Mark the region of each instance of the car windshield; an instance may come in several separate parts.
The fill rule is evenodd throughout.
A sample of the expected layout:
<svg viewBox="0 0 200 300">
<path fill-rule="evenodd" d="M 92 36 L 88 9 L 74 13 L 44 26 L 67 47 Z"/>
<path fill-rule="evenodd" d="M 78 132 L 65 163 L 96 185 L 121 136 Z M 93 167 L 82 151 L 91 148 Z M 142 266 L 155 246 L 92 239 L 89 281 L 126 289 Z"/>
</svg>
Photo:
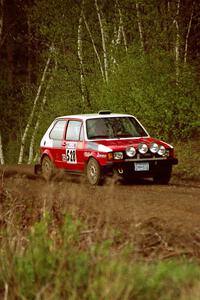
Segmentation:
<svg viewBox="0 0 200 300">
<path fill-rule="evenodd" d="M 101 139 L 124 138 L 139 137 L 143 137 L 148 136 L 146 132 L 137 121 L 135 118 L 131 117 L 107 117 L 105 118 L 100 118 L 88 119 L 86 122 L 86 126 L 88 139 Z"/>
</svg>

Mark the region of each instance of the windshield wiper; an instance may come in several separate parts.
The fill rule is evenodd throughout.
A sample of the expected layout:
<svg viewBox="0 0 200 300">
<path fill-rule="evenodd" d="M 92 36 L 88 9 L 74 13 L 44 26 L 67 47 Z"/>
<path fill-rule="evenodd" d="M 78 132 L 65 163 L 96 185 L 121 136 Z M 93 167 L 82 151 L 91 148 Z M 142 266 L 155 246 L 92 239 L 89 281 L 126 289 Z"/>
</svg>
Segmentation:
<svg viewBox="0 0 200 300">
<path fill-rule="evenodd" d="M 130 134 L 117 134 L 116 137 L 119 138 L 134 137 Z"/>
<path fill-rule="evenodd" d="M 96 139 L 105 138 L 109 138 L 109 136 L 107 135 L 96 135 L 92 136 L 88 139 Z"/>
</svg>

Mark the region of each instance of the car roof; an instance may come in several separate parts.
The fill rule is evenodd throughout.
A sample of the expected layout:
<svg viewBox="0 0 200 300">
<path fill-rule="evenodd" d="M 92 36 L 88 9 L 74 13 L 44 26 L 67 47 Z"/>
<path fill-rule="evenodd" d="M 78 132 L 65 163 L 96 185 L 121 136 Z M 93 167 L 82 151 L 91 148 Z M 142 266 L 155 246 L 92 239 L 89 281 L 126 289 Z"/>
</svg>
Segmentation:
<svg viewBox="0 0 200 300">
<path fill-rule="evenodd" d="M 106 114 L 100 113 L 101 114 L 97 113 L 93 113 L 89 114 L 85 114 L 73 115 L 68 115 L 57 117 L 56 120 L 61 119 L 70 119 L 68 118 L 76 119 L 80 119 L 84 120 L 96 118 L 101 118 L 118 117 L 133 117 L 132 115 L 126 114 L 110 113 L 104 113 Z"/>
</svg>

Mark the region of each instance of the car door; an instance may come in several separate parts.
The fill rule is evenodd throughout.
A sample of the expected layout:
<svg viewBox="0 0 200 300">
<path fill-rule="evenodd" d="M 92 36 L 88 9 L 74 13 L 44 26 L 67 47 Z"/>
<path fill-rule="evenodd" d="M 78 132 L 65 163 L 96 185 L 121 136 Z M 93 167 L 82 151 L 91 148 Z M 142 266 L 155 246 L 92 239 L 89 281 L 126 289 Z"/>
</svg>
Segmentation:
<svg viewBox="0 0 200 300">
<path fill-rule="evenodd" d="M 54 125 L 49 135 L 49 139 L 51 142 L 51 147 L 49 147 L 49 151 L 56 167 L 61 168 L 62 168 L 63 160 L 62 154 L 63 144 L 63 139 L 66 131 L 66 127 L 67 121 L 65 120 L 57 120 Z"/>
<path fill-rule="evenodd" d="M 72 120 L 68 120 L 68 121 L 65 138 L 62 143 L 63 147 L 63 156 L 64 160 L 63 167 L 66 169 L 70 171 L 78 171 L 78 172 L 82 171 L 84 167 L 83 156 L 83 124 L 82 120 L 74 119 L 70 119 Z"/>
</svg>

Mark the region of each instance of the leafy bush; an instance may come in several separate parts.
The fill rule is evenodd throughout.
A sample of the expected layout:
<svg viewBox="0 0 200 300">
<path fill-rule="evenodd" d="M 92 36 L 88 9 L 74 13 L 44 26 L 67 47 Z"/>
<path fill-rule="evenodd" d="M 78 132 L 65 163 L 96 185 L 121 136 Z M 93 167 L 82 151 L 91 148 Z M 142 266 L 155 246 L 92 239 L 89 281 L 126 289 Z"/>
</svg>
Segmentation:
<svg viewBox="0 0 200 300">
<path fill-rule="evenodd" d="M 176 82 L 174 66 L 174 63 L 166 53 L 152 53 L 144 56 L 140 55 L 136 52 L 134 52 L 124 58 L 124 60 L 118 67 L 114 73 L 110 75 L 110 81 L 101 91 L 99 88 L 99 95 L 97 95 L 98 100 L 96 104 L 98 108 L 105 107 L 118 112 L 125 112 L 133 114 L 144 124 L 149 131 L 151 135 L 166 139 L 184 139 L 192 137 L 198 134 L 200 109 L 198 104 L 198 100 L 200 95 L 200 90 L 195 78 L 195 74 L 190 67 L 184 67 L 181 71 L 181 76 L 177 85 Z"/>
<path fill-rule="evenodd" d="M 0 294 L 3 296 L 5 292 L 5 285 L 8 285 L 9 299 L 125 299 L 166 299 L 195 299 L 192 294 L 199 290 L 200 269 L 196 264 L 185 260 L 179 261 L 162 261 L 147 263 L 130 261 L 129 249 L 125 249 L 115 254 L 112 249 L 112 241 L 103 241 L 99 243 L 88 244 L 82 240 L 82 232 L 85 227 L 79 221 L 67 216 L 63 225 L 59 228 L 52 225 L 51 220 L 45 217 L 32 228 L 30 233 L 26 240 L 26 245 L 19 247 L 13 247 L 12 243 L 1 243 L 0 276 Z M 4 239 L 10 239 L 10 237 L 4 235 Z"/>
</svg>

